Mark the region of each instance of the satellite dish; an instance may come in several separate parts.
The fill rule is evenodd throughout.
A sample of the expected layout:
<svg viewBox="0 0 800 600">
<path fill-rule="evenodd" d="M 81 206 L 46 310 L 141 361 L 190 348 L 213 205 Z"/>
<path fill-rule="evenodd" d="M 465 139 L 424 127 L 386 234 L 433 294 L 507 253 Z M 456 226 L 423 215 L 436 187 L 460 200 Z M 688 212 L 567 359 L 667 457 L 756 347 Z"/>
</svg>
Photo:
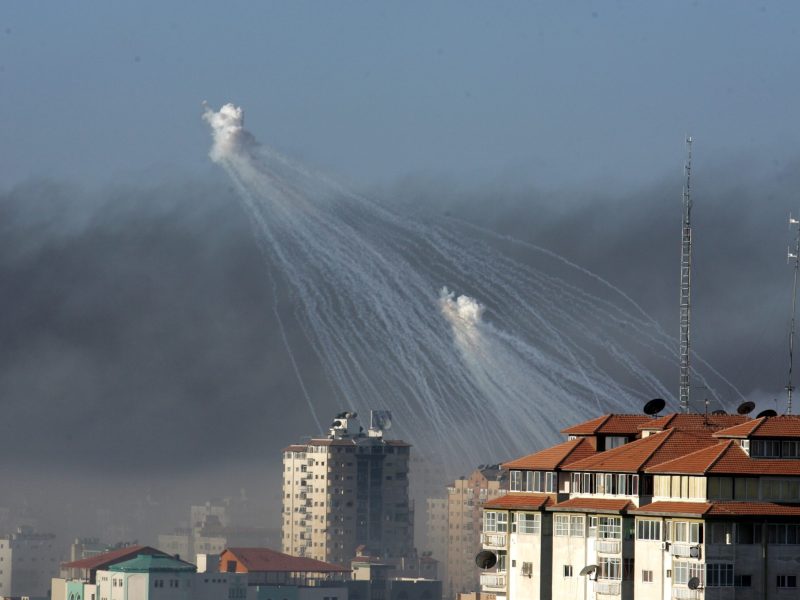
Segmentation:
<svg viewBox="0 0 800 600">
<path fill-rule="evenodd" d="M 740 415 L 746 415 L 752 412 L 755 408 L 755 403 L 751 401 L 746 401 L 739 405 L 736 412 Z"/>
<path fill-rule="evenodd" d="M 650 415 L 655 415 L 662 411 L 666 404 L 665 400 L 660 398 L 656 398 L 651 400 L 646 403 L 643 410 L 645 414 Z"/>
<path fill-rule="evenodd" d="M 583 568 L 580 572 L 580 576 L 585 576 L 590 575 L 597 571 L 598 567 L 597 565 L 593 564 L 592 565 L 588 565 Z"/>
<path fill-rule="evenodd" d="M 489 550 L 483 550 L 477 554 L 475 558 L 475 562 L 478 567 L 483 570 L 489 569 L 493 567 L 497 564 L 497 555 L 493 552 Z"/>
<path fill-rule="evenodd" d="M 710 414 L 715 415 L 725 415 L 727 414 L 725 410 L 719 409 L 717 410 L 715 410 Z"/>
<path fill-rule="evenodd" d="M 691 590 L 697 590 L 700 584 L 700 581 L 698 577 L 691 577 L 687 583 L 687 587 Z"/>
<path fill-rule="evenodd" d="M 757 418 L 766 417 L 772 417 L 777 416 L 777 412 L 775 410 L 771 409 L 766 409 L 757 414 Z"/>
</svg>

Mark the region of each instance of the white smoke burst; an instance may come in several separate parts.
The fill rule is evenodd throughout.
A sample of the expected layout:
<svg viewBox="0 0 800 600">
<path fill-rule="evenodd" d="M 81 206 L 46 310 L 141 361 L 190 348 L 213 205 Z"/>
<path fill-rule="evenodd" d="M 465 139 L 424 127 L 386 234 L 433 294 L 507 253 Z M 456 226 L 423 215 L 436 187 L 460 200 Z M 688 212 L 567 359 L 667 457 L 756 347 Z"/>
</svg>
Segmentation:
<svg viewBox="0 0 800 600">
<path fill-rule="evenodd" d="M 423 455 L 440 456 L 456 470 L 515 456 L 556 440 L 561 427 L 609 411 L 639 411 L 642 401 L 656 396 L 673 399 L 670 389 L 653 372 L 653 366 L 677 365 L 677 344 L 629 298 L 606 281 L 540 248 L 541 266 L 523 265 L 497 250 L 504 241 L 449 220 L 445 226 L 403 218 L 260 144 L 244 128 L 242 110 L 228 103 L 216 112 L 207 107 L 204 117 L 213 130 L 212 159 L 226 170 L 237 188 L 261 246 L 289 286 L 300 323 L 336 392 L 338 406 L 363 411 L 378 407 L 392 410 L 399 433 L 415 444 Z M 725 380 L 695 372 L 712 393 Z M 313 416 L 323 402 L 305 395 Z M 459 297 L 449 289 L 469 291 Z"/>
</svg>

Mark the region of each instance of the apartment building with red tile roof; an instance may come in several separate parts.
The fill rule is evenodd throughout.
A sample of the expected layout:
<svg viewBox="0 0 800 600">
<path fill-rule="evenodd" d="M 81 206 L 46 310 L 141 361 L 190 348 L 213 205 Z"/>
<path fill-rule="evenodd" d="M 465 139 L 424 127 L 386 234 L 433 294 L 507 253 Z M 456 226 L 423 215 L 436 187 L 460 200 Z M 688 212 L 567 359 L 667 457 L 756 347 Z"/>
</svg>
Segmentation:
<svg viewBox="0 0 800 600">
<path fill-rule="evenodd" d="M 739 415 L 673 414 L 655 418 L 644 415 L 604 415 L 563 430 L 568 441 L 503 464 L 510 472 L 508 494 L 484 506 L 484 547 L 497 555 L 499 565 L 482 576 L 483 592 L 496 594 L 497 600 L 591 598 L 731 598 L 787 598 L 796 590 L 800 574 L 800 417 L 789 415 L 755 418 Z"/>
</svg>

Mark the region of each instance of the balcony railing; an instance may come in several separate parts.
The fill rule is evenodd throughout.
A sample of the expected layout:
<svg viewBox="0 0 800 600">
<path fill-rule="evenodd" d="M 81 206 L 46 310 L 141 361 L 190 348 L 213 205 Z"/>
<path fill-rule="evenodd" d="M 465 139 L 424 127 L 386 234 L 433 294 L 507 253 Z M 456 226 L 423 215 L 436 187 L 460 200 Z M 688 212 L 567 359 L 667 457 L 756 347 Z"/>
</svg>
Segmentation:
<svg viewBox="0 0 800 600">
<path fill-rule="evenodd" d="M 700 545 L 693 544 L 673 543 L 670 548 L 671 554 L 678 557 L 701 558 L 702 554 Z"/>
<path fill-rule="evenodd" d="M 597 540 L 595 544 L 596 550 L 597 552 L 607 554 L 620 554 L 622 547 L 621 540 L 614 540 L 604 539 L 602 540 Z"/>
<path fill-rule="evenodd" d="M 505 548 L 507 544 L 507 533 L 481 533 L 481 542 L 483 546 L 496 547 L 501 548 Z"/>
<path fill-rule="evenodd" d="M 594 585 L 594 590 L 596 594 L 600 594 L 616 596 L 621 595 L 621 585 L 619 580 L 608 580 L 598 579 Z"/>
<path fill-rule="evenodd" d="M 480 575 L 480 584 L 485 591 L 501 590 L 505 590 L 506 584 L 506 574 L 490 573 L 485 573 Z"/>
<path fill-rule="evenodd" d="M 703 594 L 701 590 L 693 590 L 688 588 L 682 587 L 674 587 L 672 590 L 672 598 L 680 600 L 699 600 L 703 598 Z"/>
</svg>

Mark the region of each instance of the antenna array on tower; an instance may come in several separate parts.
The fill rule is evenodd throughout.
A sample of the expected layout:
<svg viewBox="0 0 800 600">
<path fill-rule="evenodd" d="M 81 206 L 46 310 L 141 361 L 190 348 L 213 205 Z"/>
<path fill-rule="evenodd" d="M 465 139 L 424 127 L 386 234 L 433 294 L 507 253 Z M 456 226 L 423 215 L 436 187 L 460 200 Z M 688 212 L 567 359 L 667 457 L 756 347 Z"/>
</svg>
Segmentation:
<svg viewBox="0 0 800 600">
<path fill-rule="evenodd" d="M 683 412 L 688 412 L 689 408 L 690 380 L 690 329 L 691 295 L 691 267 L 692 247 L 691 214 L 692 202 L 690 193 L 691 175 L 692 138 L 688 135 L 686 139 L 687 149 L 687 160 L 685 164 L 685 172 L 686 180 L 683 197 L 682 243 L 681 254 L 680 297 L 680 380 L 679 393 L 680 407 Z"/>
<path fill-rule="evenodd" d="M 792 292 L 791 317 L 789 339 L 789 350 L 788 379 L 786 388 L 787 392 L 787 414 L 792 414 L 792 406 L 793 384 L 792 380 L 793 372 L 793 345 L 795 329 L 796 302 L 797 290 L 798 269 L 800 268 L 800 220 L 793 218 L 790 213 L 789 220 L 789 226 L 796 228 L 795 246 L 794 251 L 790 248 L 787 253 L 787 261 L 794 261 L 794 275 Z"/>
</svg>

